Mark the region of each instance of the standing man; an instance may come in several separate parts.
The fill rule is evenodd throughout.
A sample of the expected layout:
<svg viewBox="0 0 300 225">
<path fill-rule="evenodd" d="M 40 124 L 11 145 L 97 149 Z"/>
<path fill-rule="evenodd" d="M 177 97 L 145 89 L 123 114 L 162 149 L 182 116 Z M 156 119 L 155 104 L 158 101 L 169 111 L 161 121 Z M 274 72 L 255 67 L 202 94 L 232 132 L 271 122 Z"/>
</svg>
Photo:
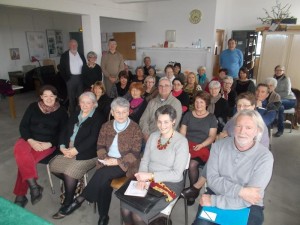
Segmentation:
<svg viewBox="0 0 300 225">
<path fill-rule="evenodd" d="M 144 75 L 148 76 L 149 74 L 149 70 L 151 67 L 151 58 L 149 56 L 145 56 L 143 62 L 144 60 L 144 68 L 143 66 L 144 71 Z"/>
<path fill-rule="evenodd" d="M 231 38 L 231 39 L 228 40 L 228 49 L 224 50 L 220 55 L 220 64 L 221 68 L 226 68 L 228 71 L 228 75 L 233 77 L 234 79 L 238 78 L 239 69 L 243 66 L 243 54 L 240 49 L 236 49 L 236 40 L 235 40 Z"/>
<path fill-rule="evenodd" d="M 82 94 L 83 88 L 81 77 L 82 71 L 82 66 L 87 63 L 86 62 L 85 57 L 77 51 L 78 47 L 78 44 L 76 40 L 72 39 L 69 42 L 69 50 L 65 52 L 61 55 L 59 71 L 60 70 L 61 77 L 65 80 L 67 88 L 69 101 L 69 113 L 72 114 L 75 110 L 77 105 L 77 101 L 78 97 Z"/>
<path fill-rule="evenodd" d="M 108 54 L 103 55 L 101 61 L 101 65 L 102 71 L 104 75 L 103 79 L 106 90 L 106 93 L 110 93 L 112 85 L 117 82 L 118 75 L 120 71 L 124 70 L 124 60 L 122 55 L 117 51 L 116 50 L 117 46 L 117 42 L 113 39 L 109 39 L 108 45 L 109 49 L 110 50 L 106 53 Z"/>
</svg>

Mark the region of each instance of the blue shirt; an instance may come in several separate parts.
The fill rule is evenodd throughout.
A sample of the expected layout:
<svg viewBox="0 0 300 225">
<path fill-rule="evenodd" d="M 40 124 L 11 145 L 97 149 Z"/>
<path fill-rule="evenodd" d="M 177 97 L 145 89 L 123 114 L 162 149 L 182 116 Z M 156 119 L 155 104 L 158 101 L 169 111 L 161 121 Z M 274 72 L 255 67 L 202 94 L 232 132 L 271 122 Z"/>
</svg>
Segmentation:
<svg viewBox="0 0 300 225">
<path fill-rule="evenodd" d="M 222 52 L 220 55 L 220 64 L 221 68 L 226 68 L 228 71 L 228 75 L 234 77 L 232 78 L 237 78 L 238 76 L 239 69 L 243 66 L 243 55 L 241 51 L 242 50 L 236 49 L 233 50 L 227 49 L 223 51 Z"/>
</svg>

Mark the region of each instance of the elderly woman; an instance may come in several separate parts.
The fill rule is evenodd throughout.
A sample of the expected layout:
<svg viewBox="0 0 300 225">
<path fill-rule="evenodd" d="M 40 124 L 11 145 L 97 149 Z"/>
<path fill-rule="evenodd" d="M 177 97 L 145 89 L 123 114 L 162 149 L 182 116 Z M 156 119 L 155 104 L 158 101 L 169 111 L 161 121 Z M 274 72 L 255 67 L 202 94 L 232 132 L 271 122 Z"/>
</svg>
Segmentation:
<svg viewBox="0 0 300 225">
<path fill-rule="evenodd" d="M 206 68 L 207 67 L 201 66 L 197 68 L 197 81 L 199 85 L 200 85 L 202 90 L 205 90 L 205 88 L 209 82 L 207 77 L 206 74 Z"/>
<path fill-rule="evenodd" d="M 238 73 L 239 78 L 236 82 L 234 86 L 235 86 L 234 88 L 238 96 L 241 93 L 249 91 L 250 92 L 255 93 L 255 85 L 252 80 L 249 79 L 249 70 L 247 68 L 243 67 L 239 69 L 239 75 Z"/>
<path fill-rule="evenodd" d="M 57 99 L 58 92 L 53 86 L 45 85 L 40 90 L 40 100 L 29 105 L 24 114 L 19 127 L 21 137 L 16 143 L 14 147 L 14 154 L 18 170 L 17 178 L 14 190 L 14 194 L 16 195 L 15 204 L 16 204 L 24 208 L 28 202 L 26 195 L 29 187 L 30 188 L 31 202 L 32 204 L 36 204 L 42 197 L 43 188 L 39 185 L 37 183 L 38 176 L 36 168 L 36 164 L 41 160 L 54 152 L 58 143 L 58 136 L 68 119 L 67 112 L 60 105 Z"/>
<path fill-rule="evenodd" d="M 188 199 L 195 199 L 199 196 L 200 190 L 204 185 L 206 181 L 207 174 L 207 166 L 205 166 L 202 171 L 201 176 L 198 180 L 194 185 L 187 188 L 181 193 L 181 195 Z M 256 101 L 255 96 L 253 93 L 249 92 L 244 92 L 246 93 L 241 93 L 237 98 L 237 112 L 240 112 L 242 110 L 254 110 L 256 107 Z M 217 139 L 220 139 L 228 137 L 233 137 L 234 135 L 235 120 L 233 118 L 228 121 L 224 127 L 223 131 L 217 136 Z M 260 143 L 267 148 L 269 148 L 269 140 L 268 129 L 265 123 L 264 125 L 264 129 L 261 136 Z"/>
<path fill-rule="evenodd" d="M 91 90 L 93 84 L 97 81 L 101 81 L 102 79 L 102 70 L 100 66 L 96 63 L 97 59 L 97 55 L 95 52 L 91 51 L 87 54 L 87 64 L 84 64 L 82 67 L 82 77 L 81 75 L 83 86 L 83 90 L 87 91 Z"/>
<path fill-rule="evenodd" d="M 61 219 L 67 215 L 67 210 L 73 201 L 76 187 L 79 179 L 83 177 L 85 173 L 94 167 L 97 159 L 97 140 L 100 129 L 105 119 L 102 114 L 95 112 L 97 105 L 97 100 L 95 96 L 92 92 L 84 92 L 79 98 L 79 105 L 81 110 L 74 113 L 70 118 L 63 137 L 60 143 L 60 150 L 62 154 L 55 157 L 50 163 L 50 171 L 64 182 L 65 192 L 65 198 L 63 203 L 58 212 L 52 216 L 53 219 Z"/>
<path fill-rule="evenodd" d="M 187 83 L 184 87 L 183 89 L 189 96 L 189 109 L 192 110 L 193 110 L 194 104 L 194 98 L 197 93 L 197 92 L 202 90 L 201 86 L 198 83 L 198 81 L 196 77 L 196 74 L 192 72 L 190 72 L 187 76 Z"/>
<path fill-rule="evenodd" d="M 176 62 L 175 64 L 174 62 L 174 73 L 175 77 L 181 80 L 184 85 L 186 83 L 186 79 L 185 75 L 181 72 L 181 63 Z"/>
<path fill-rule="evenodd" d="M 131 94 L 130 107 L 129 118 L 135 122 L 138 123 L 143 113 L 147 106 L 147 102 L 148 103 L 142 96 L 144 92 L 143 84 L 139 82 L 132 82 L 129 89 L 130 96 Z"/>
<path fill-rule="evenodd" d="M 137 170 L 142 140 L 142 131 L 136 123 L 129 119 L 129 113 L 130 103 L 125 99 L 118 96 L 111 104 L 111 112 L 114 118 L 114 120 L 109 121 L 102 126 L 97 143 L 98 149 L 97 153 L 99 161 L 98 164 L 98 168 L 86 187 L 84 189 L 81 195 L 77 197 L 67 210 L 67 214 L 71 214 L 75 210 L 80 207 L 84 200 L 88 200 L 90 202 L 96 202 L 98 206 L 99 218 L 98 224 L 107 225 L 109 220 L 108 214 L 111 201 L 111 195 L 113 190 L 110 186 L 112 179 L 125 176 L 132 177 Z"/>
<path fill-rule="evenodd" d="M 223 98 L 228 101 L 229 110 L 228 113 L 228 117 L 232 117 L 234 113 L 234 109 L 236 100 L 237 94 L 232 88 L 233 82 L 233 78 L 230 76 L 226 76 L 223 80 L 223 87 L 221 91 L 222 98 Z"/>
<path fill-rule="evenodd" d="M 150 75 L 146 77 L 144 81 L 144 92 L 143 96 L 146 101 L 148 102 L 154 98 L 158 95 L 158 90 L 156 86 L 155 87 L 156 78 Z M 148 70 L 151 71 L 151 70 L 152 69 Z"/>
<path fill-rule="evenodd" d="M 110 108 L 111 100 L 105 92 L 106 91 L 104 85 L 101 81 L 98 81 L 94 83 L 92 88 L 92 92 L 95 94 L 97 101 L 98 104 L 97 111 L 103 114 L 106 121 L 108 118 L 110 112 Z"/>
<path fill-rule="evenodd" d="M 204 91 L 200 91 L 195 97 L 194 106 L 195 104 L 194 110 L 186 113 L 182 120 L 182 124 L 180 129 L 180 133 L 185 136 L 186 136 L 189 142 L 189 151 L 191 155 L 191 159 L 189 167 L 189 174 L 190 186 L 193 186 L 197 181 L 199 177 L 199 171 L 198 169 L 199 165 L 205 165 L 206 162 L 209 156 L 209 150 L 211 145 L 215 140 L 217 132 L 217 121 L 215 116 L 207 111 L 207 107 L 209 106 L 210 102 L 210 95 Z M 193 198 L 192 200 L 188 201 L 188 204 L 191 205 L 195 202 Z"/>
<path fill-rule="evenodd" d="M 112 86 L 111 91 L 109 95 L 109 97 L 113 99 L 118 97 L 122 97 L 129 93 L 128 92 L 130 84 L 129 77 L 126 71 L 124 70 L 122 71 L 120 71 L 118 75 L 119 81 Z"/>
<path fill-rule="evenodd" d="M 280 137 L 283 133 L 284 127 L 283 123 L 284 119 L 284 110 L 290 109 L 295 107 L 296 105 L 296 98 L 294 94 L 291 90 L 291 83 L 290 78 L 285 75 L 284 70 L 285 72 L 285 67 L 278 64 L 275 68 L 275 73 L 274 78 L 278 81 L 277 86 L 274 90 L 280 95 L 281 99 L 282 107 L 279 108 L 278 115 L 278 123 L 277 125 L 278 129 L 277 133 L 275 133 L 274 137 Z"/>
<path fill-rule="evenodd" d="M 155 113 L 155 118 L 158 129 L 159 130 L 151 134 L 147 142 L 145 152 L 140 164 L 139 171 L 135 176 L 138 182 L 138 186 L 141 188 L 145 187 L 146 181 L 153 180 L 156 182 L 162 182 L 169 188 L 175 192 L 178 197 L 183 187 L 183 172 L 188 160 L 188 144 L 186 139 L 179 133 L 175 130 L 174 126 L 176 118 L 176 110 L 170 105 L 165 105 L 158 108 Z M 147 213 L 143 213 L 121 201 L 121 211 L 123 220 L 126 225 L 147 225 L 149 219 L 156 215 L 170 203 L 163 198 Z"/>
<path fill-rule="evenodd" d="M 272 176 L 273 162 L 273 157 L 269 149 L 258 142 L 264 129 L 264 123 L 259 113 L 253 110 L 242 110 L 234 116 L 235 125 L 233 137 L 223 139 L 215 143 L 212 147 L 210 156 L 207 165 L 207 185 L 208 183 L 207 193 L 201 196 L 199 210 L 194 225 L 206 225 L 208 222 L 198 217 L 203 206 L 210 206 L 222 209 L 236 209 L 249 208 L 250 211 L 247 225 L 263 225 L 263 200 L 265 190 Z"/>
<path fill-rule="evenodd" d="M 139 82 L 143 84 L 145 77 L 144 72 L 144 68 L 141 66 L 140 66 L 136 68 L 135 72 L 135 76 L 133 76 L 132 81 L 133 82 Z"/>
<path fill-rule="evenodd" d="M 189 97 L 187 93 L 183 91 L 183 86 L 184 84 L 182 80 L 178 78 L 175 78 L 172 83 L 173 85 L 172 95 L 177 98 L 180 102 L 182 106 L 182 114 L 183 114 L 188 111 L 189 105 Z"/>
<path fill-rule="evenodd" d="M 218 133 L 222 131 L 224 126 L 227 121 L 228 115 L 229 115 L 228 111 L 229 111 L 228 103 L 225 99 L 221 97 L 220 90 L 221 90 L 221 86 L 220 82 L 216 81 L 211 81 L 209 85 L 209 89 L 211 97 L 210 105 L 208 107 L 208 111 L 213 114 L 214 114 L 218 121 Z"/>
</svg>

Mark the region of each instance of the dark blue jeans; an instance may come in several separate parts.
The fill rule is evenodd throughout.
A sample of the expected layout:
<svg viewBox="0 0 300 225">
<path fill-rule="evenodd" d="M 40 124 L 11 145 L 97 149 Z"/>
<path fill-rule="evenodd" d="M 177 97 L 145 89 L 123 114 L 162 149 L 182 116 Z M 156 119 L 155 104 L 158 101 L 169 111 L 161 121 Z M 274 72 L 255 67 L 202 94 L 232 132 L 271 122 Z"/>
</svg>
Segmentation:
<svg viewBox="0 0 300 225">
<path fill-rule="evenodd" d="M 282 104 L 280 108 L 279 107 L 278 116 L 278 121 L 277 125 L 278 129 L 279 132 L 283 132 L 284 128 L 284 110 L 290 109 L 295 107 L 296 105 L 296 99 L 283 99 L 281 100 Z"/>
<path fill-rule="evenodd" d="M 264 220 L 263 210 L 264 208 L 260 206 L 254 205 L 253 205 L 250 207 L 250 211 L 247 225 L 262 225 Z M 197 214 L 195 220 L 192 225 L 216 225 L 216 223 L 211 222 L 201 219 L 198 218 L 202 210 L 202 206 L 200 205 L 199 205 Z M 207 190 L 206 194 L 214 194 L 209 188 L 208 191 Z"/>
</svg>

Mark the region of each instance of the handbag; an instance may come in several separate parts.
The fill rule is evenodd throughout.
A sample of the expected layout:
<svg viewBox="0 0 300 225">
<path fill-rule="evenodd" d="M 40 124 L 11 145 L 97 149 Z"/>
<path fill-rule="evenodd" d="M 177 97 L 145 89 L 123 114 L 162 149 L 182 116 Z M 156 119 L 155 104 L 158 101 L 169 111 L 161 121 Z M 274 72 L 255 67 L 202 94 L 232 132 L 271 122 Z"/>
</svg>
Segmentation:
<svg viewBox="0 0 300 225">
<path fill-rule="evenodd" d="M 121 187 L 115 192 L 116 197 L 118 198 L 125 203 L 134 208 L 142 212 L 147 214 L 159 200 L 163 198 L 165 196 L 160 192 L 155 190 L 149 187 L 147 194 L 145 197 L 140 197 L 124 195 L 125 192 L 131 181 L 132 180 L 129 180 Z"/>
<path fill-rule="evenodd" d="M 189 149 L 189 153 L 191 154 L 191 158 L 200 158 L 204 163 L 207 162 L 208 159 L 210 154 L 209 148 L 205 147 L 204 147 L 197 151 L 194 150 L 194 148 L 197 144 L 197 143 L 190 141 L 188 141 Z"/>
</svg>

